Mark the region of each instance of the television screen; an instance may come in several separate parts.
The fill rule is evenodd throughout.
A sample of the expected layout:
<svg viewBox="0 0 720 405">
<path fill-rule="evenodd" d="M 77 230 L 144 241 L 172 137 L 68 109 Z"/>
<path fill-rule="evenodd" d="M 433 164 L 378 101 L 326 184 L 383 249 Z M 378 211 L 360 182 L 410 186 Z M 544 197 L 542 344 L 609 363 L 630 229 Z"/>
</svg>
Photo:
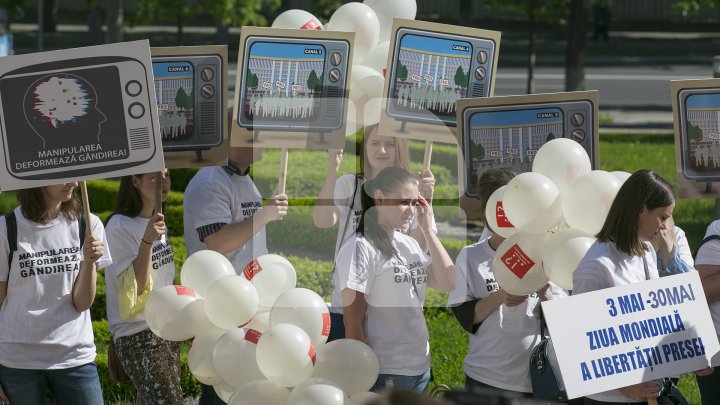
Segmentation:
<svg viewBox="0 0 720 405">
<path fill-rule="evenodd" d="M 681 139 L 682 170 L 685 177 L 692 180 L 717 180 L 720 176 L 720 89 L 695 89 L 679 91 L 681 125 L 680 129 Z"/>
<path fill-rule="evenodd" d="M 153 61 L 153 70 L 155 85 L 155 93 L 158 110 L 159 124 L 162 136 L 163 143 L 170 141 L 190 139 L 194 132 L 195 113 L 194 90 L 194 78 L 195 72 L 193 64 L 187 61 L 165 62 L 159 62 Z"/>
</svg>

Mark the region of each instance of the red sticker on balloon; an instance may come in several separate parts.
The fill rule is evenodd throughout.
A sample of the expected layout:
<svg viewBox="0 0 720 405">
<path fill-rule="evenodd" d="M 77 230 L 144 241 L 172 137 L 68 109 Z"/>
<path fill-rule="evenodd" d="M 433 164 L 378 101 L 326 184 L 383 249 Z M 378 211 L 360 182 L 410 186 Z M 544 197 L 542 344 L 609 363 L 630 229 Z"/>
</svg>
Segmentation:
<svg viewBox="0 0 720 405">
<path fill-rule="evenodd" d="M 497 201 L 496 206 L 496 222 L 499 228 L 514 228 L 514 225 L 510 222 L 505 213 L 502 201 Z"/>
<path fill-rule="evenodd" d="M 258 341 L 262 334 L 262 333 L 252 329 L 248 329 L 244 337 L 244 339 L 253 343 L 257 345 Z"/>
<path fill-rule="evenodd" d="M 501 258 L 504 265 L 514 274 L 521 279 L 526 275 L 535 264 L 535 262 L 527 256 L 517 244 L 515 244 L 503 254 Z"/>
<path fill-rule="evenodd" d="M 302 30 L 322 30 L 322 28 L 319 23 L 315 20 L 311 19 L 302 26 L 299 28 Z"/>
<path fill-rule="evenodd" d="M 179 285 L 175 285 L 176 293 L 178 295 L 184 295 L 193 297 L 197 297 L 194 291 L 190 288 L 185 286 Z"/>
<path fill-rule="evenodd" d="M 329 336 L 330 331 L 331 327 L 331 318 L 329 312 L 322 314 L 323 322 L 322 332 L 322 336 L 326 336 L 325 337 Z"/>
<path fill-rule="evenodd" d="M 247 280 L 251 281 L 253 277 L 263 270 L 259 263 L 257 259 L 254 259 L 244 267 L 243 272 L 244 275 Z"/>
<path fill-rule="evenodd" d="M 312 362 L 313 366 L 315 366 L 316 360 L 316 353 L 315 348 L 312 342 L 310 344 L 310 348 L 308 354 Z"/>
</svg>

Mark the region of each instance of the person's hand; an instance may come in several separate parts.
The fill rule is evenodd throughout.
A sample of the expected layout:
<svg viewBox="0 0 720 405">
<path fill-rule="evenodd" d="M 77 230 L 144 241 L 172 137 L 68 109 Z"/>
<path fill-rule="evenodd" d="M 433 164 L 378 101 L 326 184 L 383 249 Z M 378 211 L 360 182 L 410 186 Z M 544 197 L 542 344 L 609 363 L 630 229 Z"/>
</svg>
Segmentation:
<svg viewBox="0 0 720 405">
<path fill-rule="evenodd" d="M 155 213 L 149 220 L 144 234 L 142 239 L 147 242 L 150 242 L 151 244 L 161 236 L 161 235 L 166 234 L 167 230 L 166 225 L 164 221 L 164 215 L 161 213 Z"/>
<path fill-rule="evenodd" d="M 418 225 L 423 233 L 424 234 L 432 232 L 432 220 L 433 216 L 431 204 L 420 194 L 418 197 L 418 204 L 416 213 L 418 220 Z"/>
<path fill-rule="evenodd" d="M 435 179 L 432 173 L 429 169 L 425 169 L 417 172 L 418 182 L 419 180 L 418 188 L 422 196 L 428 201 L 432 201 L 434 191 Z"/>
<path fill-rule="evenodd" d="M 103 256 L 104 252 L 104 245 L 102 241 L 91 234 L 86 237 L 83 245 L 83 249 L 84 261 L 92 264 L 96 262 L 99 258 Z"/>
<path fill-rule="evenodd" d="M 538 296 L 541 301 L 547 301 L 553 299 L 553 296 L 550 289 L 550 283 L 547 283 L 540 289 L 536 292 Z"/>
<path fill-rule="evenodd" d="M 263 208 L 263 210 L 270 220 L 281 220 L 287 214 L 288 210 L 288 198 L 286 194 L 276 194 L 271 197 L 268 201 L 267 206 Z"/>
<path fill-rule="evenodd" d="M 623 394 L 632 399 L 638 401 L 645 401 L 649 398 L 656 398 L 660 393 L 662 388 L 662 384 L 658 381 L 648 381 L 641 383 L 622 388 L 620 390 Z"/>
<path fill-rule="evenodd" d="M 339 169 L 343 156 L 343 149 L 328 149 L 328 170 L 333 170 L 336 174 Z"/>
<path fill-rule="evenodd" d="M 527 295 L 520 296 L 509 294 L 511 293 L 506 293 L 507 295 L 504 304 L 508 307 L 512 307 L 517 306 L 523 303 L 528 297 Z"/>
<path fill-rule="evenodd" d="M 10 402 L 1 385 L 0 386 L 0 399 L 1 403 L 5 405 L 9 405 L 10 403 Z"/>
<path fill-rule="evenodd" d="M 694 371 L 695 375 L 702 377 L 710 375 L 714 372 L 714 367 L 710 366 L 707 367 L 703 369 Z"/>
</svg>

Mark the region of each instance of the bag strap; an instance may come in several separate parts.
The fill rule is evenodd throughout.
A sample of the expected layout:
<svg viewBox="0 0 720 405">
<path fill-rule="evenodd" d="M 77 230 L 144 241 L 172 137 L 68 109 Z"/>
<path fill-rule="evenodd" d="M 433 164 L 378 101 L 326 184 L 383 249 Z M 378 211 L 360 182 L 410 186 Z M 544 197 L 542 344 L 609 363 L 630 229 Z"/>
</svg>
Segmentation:
<svg viewBox="0 0 720 405">
<path fill-rule="evenodd" d="M 344 227 L 338 230 L 338 237 L 343 237 L 346 230 L 350 223 L 350 220 L 354 213 L 353 209 L 357 192 L 359 185 L 359 178 L 356 174 L 352 197 L 349 204 L 348 208 L 348 212 L 345 218 Z M 333 268 L 331 274 L 335 275 L 334 274 L 336 270 L 335 261 L 334 259 L 333 264 Z M 341 246 L 346 241 L 342 241 Z"/>
<path fill-rule="evenodd" d="M 649 272 L 649 270 L 646 258 L 645 259 L 644 253 L 641 257 L 643 262 L 645 275 L 645 279 L 648 280 L 650 279 Z"/>
<path fill-rule="evenodd" d="M 715 240 L 720 240 L 720 235 L 709 235 L 701 241 L 699 245 L 697 247 L 694 253 L 694 256 L 697 257 L 697 255 L 701 247 L 706 243 Z"/>
<path fill-rule="evenodd" d="M 12 267 L 11 266 L 13 255 L 17 248 L 17 221 L 16 216 L 14 210 L 12 210 L 4 215 L 6 221 L 7 233 L 7 237 L 9 249 L 8 256 L 8 268 Z"/>
</svg>

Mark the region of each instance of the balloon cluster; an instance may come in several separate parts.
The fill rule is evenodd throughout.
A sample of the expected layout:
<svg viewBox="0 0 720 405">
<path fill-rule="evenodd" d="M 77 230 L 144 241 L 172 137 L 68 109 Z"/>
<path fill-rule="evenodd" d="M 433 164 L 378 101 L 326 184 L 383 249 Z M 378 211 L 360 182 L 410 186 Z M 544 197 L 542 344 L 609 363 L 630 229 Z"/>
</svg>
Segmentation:
<svg viewBox="0 0 720 405">
<path fill-rule="evenodd" d="M 181 285 L 166 286 L 152 292 L 146 306 L 146 321 L 153 333 L 166 340 L 175 341 L 193 339 L 188 354 L 188 367 L 197 380 L 214 388 L 219 397 L 231 405 L 252 404 L 316 404 L 323 405 L 346 404 L 367 396 L 378 375 L 379 367 L 377 357 L 370 347 L 359 341 L 344 339 L 326 343 L 330 329 L 330 315 L 324 300 L 313 291 L 296 287 L 296 273 L 291 263 L 281 256 L 270 254 L 260 256 L 245 266 L 239 276 L 225 255 L 204 249 L 189 256 L 181 268 Z"/>
<path fill-rule="evenodd" d="M 532 171 L 515 176 L 507 185 L 496 190 L 489 199 L 486 206 L 487 225 L 495 232 L 506 239 L 497 249 L 493 262 L 493 267 L 497 282 L 509 293 L 517 295 L 527 295 L 539 290 L 549 281 L 564 289 L 572 289 L 572 273 L 595 240 L 594 236 L 601 230 L 613 201 L 620 187 L 629 174 L 624 172 L 609 172 L 591 169 L 590 159 L 581 145 L 571 139 L 559 138 L 548 142 L 539 149 L 533 161 Z"/>
<path fill-rule="evenodd" d="M 389 50 L 393 19 L 396 18 L 414 20 L 417 12 L 416 0 L 365 0 L 361 2 L 353 2 L 347 3 L 338 8 L 324 27 L 316 17 L 304 10 L 294 9 L 283 12 L 272 23 L 273 28 L 304 29 L 324 29 L 330 31 L 355 32 L 352 70 L 348 88 L 350 89 L 348 115 L 346 131 L 350 135 L 363 127 L 376 124 L 380 121 L 382 94 Z"/>
</svg>

